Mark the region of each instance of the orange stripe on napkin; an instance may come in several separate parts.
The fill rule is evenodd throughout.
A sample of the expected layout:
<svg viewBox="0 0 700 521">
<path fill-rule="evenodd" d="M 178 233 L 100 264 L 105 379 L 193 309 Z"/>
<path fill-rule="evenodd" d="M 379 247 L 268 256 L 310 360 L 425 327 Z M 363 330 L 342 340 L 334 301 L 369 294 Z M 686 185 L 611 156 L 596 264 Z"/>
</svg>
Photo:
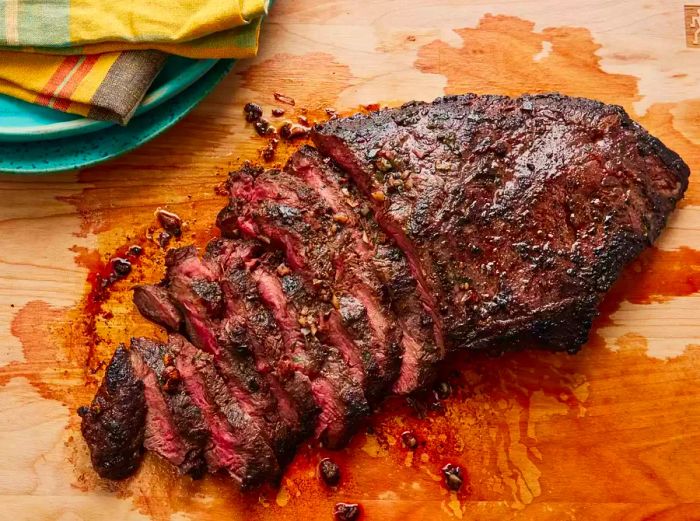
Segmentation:
<svg viewBox="0 0 700 521">
<path fill-rule="evenodd" d="M 56 89 L 61 85 L 67 76 L 75 67 L 81 58 L 81 56 L 76 55 L 65 58 L 56 70 L 35 100 L 36 105 L 48 106 Z"/>
<path fill-rule="evenodd" d="M 62 111 L 67 111 L 71 103 L 70 98 L 82 81 L 98 61 L 99 59 L 99 55 L 87 55 L 80 65 L 60 90 L 55 94 L 53 103 L 51 106 L 56 109 Z"/>
</svg>

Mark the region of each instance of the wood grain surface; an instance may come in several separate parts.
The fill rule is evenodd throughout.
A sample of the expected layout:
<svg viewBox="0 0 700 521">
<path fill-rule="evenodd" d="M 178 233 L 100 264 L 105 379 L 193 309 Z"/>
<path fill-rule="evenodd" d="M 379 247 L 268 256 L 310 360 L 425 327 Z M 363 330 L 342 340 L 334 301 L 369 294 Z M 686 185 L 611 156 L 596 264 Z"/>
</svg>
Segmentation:
<svg viewBox="0 0 700 521">
<path fill-rule="evenodd" d="M 398 399 L 386 404 L 347 449 L 331 456 L 341 465 L 343 478 L 336 490 L 323 487 L 314 473 L 318 460 L 329 453 L 317 447 L 303 447 L 279 488 L 241 495 L 226 478 L 182 479 L 155 457 L 148 457 L 138 475 L 119 484 L 102 481 L 91 471 L 75 408 L 88 402 L 116 345 L 134 335 L 164 333 L 138 317 L 130 301 L 130 289 L 136 282 L 160 280 L 163 251 L 150 237 L 157 232 L 153 211 L 162 206 L 177 212 L 187 221 L 184 237 L 170 245 L 205 242 L 213 233 L 213 219 L 225 200 L 215 189 L 229 170 L 247 159 L 256 160 L 265 143 L 242 118 L 242 105 L 250 100 L 262 103 L 268 116 L 278 91 L 297 101 L 276 124 L 304 113 L 313 121 L 323 117 L 328 106 L 347 114 L 366 104 L 394 105 L 412 99 L 429 100 L 442 94 L 467 92 L 512 94 L 558 91 L 619 104 L 700 172 L 700 49 L 687 46 L 684 4 L 673 0 L 561 1 L 278 0 L 264 29 L 259 58 L 241 64 L 202 105 L 176 127 L 139 150 L 113 162 L 81 172 L 42 177 L 0 175 L 0 520 L 173 520 L 332 519 L 332 506 L 339 501 L 360 502 L 367 520 L 447 519 L 506 520 L 700 520 L 700 181 L 692 175 L 690 189 L 657 245 L 632 264 L 608 297 L 586 347 L 576 357 L 529 351 L 497 358 L 472 357 L 450 363 L 453 396 L 421 415 Z M 96 278 L 109 259 L 134 243 L 146 250 L 127 278 L 102 291 Z M 459 492 L 447 492 L 439 472 L 446 462 L 465 469 L 465 484 Z M 405 449 L 400 438 L 409 429 L 422 442 L 416 452 Z M 290 151 L 281 147 L 278 162 Z"/>
</svg>

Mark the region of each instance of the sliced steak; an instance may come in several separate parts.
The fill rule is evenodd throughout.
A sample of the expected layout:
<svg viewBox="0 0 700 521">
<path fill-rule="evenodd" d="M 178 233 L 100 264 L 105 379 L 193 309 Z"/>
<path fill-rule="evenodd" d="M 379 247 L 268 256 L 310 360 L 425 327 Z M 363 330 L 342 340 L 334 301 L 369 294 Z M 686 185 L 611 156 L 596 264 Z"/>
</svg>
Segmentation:
<svg viewBox="0 0 700 521">
<path fill-rule="evenodd" d="M 187 334 L 193 344 L 213 356 L 215 367 L 240 406 L 257 426 L 259 435 L 265 438 L 270 446 L 278 456 L 282 465 L 289 461 L 298 440 L 295 431 L 295 426 L 282 417 L 280 405 L 275 395 L 271 392 L 269 379 L 258 371 L 251 347 L 251 340 L 245 325 L 245 318 L 236 315 L 232 300 L 226 298 L 221 282 L 222 273 L 221 266 L 211 255 L 204 259 L 199 258 L 195 249 L 191 247 L 169 252 L 167 260 L 166 285 L 171 296 L 181 307 Z"/>
<path fill-rule="evenodd" d="M 254 252 L 260 248 L 260 243 L 237 241 L 220 238 L 212 241 L 208 244 L 205 258 L 212 262 L 218 262 L 223 275 L 221 284 L 226 298 L 228 319 L 222 323 L 220 336 L 233 340 L 233 344 L 244 348 L 254 356 L 257 370 L 266 377 L 270 391 L 277 401 L 280 417 L 287 425 L 290 430 L 288 444 L 291 453 L 281 458 L 284 462 L 292 455 L 291 450 L 301 441 L 313 433 L 318 409 L 313 399 L 309 378 L 299 372 L 278 367 L 285 351 L 281 334 L 272 315 L 262 302 L 249 268 Z"/>
<path fill-rule="evenodd" d="M 283 248 L 288 266 L 282 265 L 277 268 L 283 272 L 290 269 L 304 278 L 307 284 L 313 286 L 320 300 L 336 306 L 317 304 L 318 313 L 314 318 L 319 336 L 326 342 L 336 347 L 363 386 L 368 400 L 375 404 L 390 388 L 397 376 L 400 363 L 400 333 L 389 307 L 382 300 L 380 284 L 371 284 L 376 280 L 371 265 L 363 262 L 356 246 L 362 246 L 361 234 L 346 225 L 350 216 L 336 213 L 294 169 L 291 161 L 285 172 L 274 170 L 265 171 L 246 168 L 232 175 L 229 184 L 232 194 L 231 205 L 220 214 L 219 224 L 224 233 L 229 233 L 230 225 L 250 236 L 275 243 Z"/>
<path fill-rule="evenodd" d="M 201 322 L 218 319 L 222 317 L 225 306 L 224 296 L 218 281 L 219 273 L 202 263 L 194 246 L 168 250 L 166 257 L 166 275 L 162 285 L 167 288 L 169 298 L 179 309 L 182 314 L 186 332 L 196 345 L 209 346 L 204 350 L 215 350 L 215 335 L 213 331 L 208 332 Z"/>
<path fill-rule="evenodd" d="M 313 327 L 318 329 L 325 312 L 338 316 L 331 304 L 332 294 L 327 282 L 333 279 L 332 260 L 329 253 L 330 234 L 325 227 L 331 223 L 323 218 L 324 208 L 318 204 L 313 192 L 308 186 L 277 170 L 266 171 L 244 167 L 240 172 L 233 173 L 229 181 L 232 198 L 229 208 L 234 207 L 237 225 L 243 233 L 253 238 L 272 241 L 283 247 L 289 265 L 296 270 L 313 270 L 307 278 L 308 282 L 317 281 L 316 300 L 309 302 L 312 306 L 304 315 L 313 322 Z M 368 376 L 363 372 L 362 352 L 342 328 L 339 319 L 331 322 L 334 329 L 323 331 L 333 338 L 333 344 L 342 354 L 357 381 L 364 383 Z M 285 266 L 280 262 L 280 273 L 284 273 Z M 227 228 L 222 225 L 222 232 L 227 233 Z"/>
<path fill-rule="evenodd" d="M 321 150 L 349 172 L 373 203 L 377 219 L 405 253 L 437 325 L 443 328 L 449 345 L 454 348 L 487 346 L 498 340 L 532 335 L 553 348 L 576 351 L 585 340 L 601 296 L 618 276 L 622 267 L 657 237 L 673 207 L 687 188 L 688 169 L 681 159 L 635 123 L 620 108 L 589 100 L 555 95 L 524 96 L 520 98 L 469 95 L 441 98 L 432 103 L 411 102 L 400 108 L 331 121 L 316 129 L 313 139 Z"/>
<path fill-rule="evenodd" d="M 238 482 L 243 489 L 253 487 L 267 481 L 277 481 L 281 475 L 276 456 L 260 432 L 258 426 L 240 406 L 226 384 L 216 370 L 212 355 L 198 349 L 178 335 L 171 335 L 169 345 L 175 355 L 175 366 L 182 380 L 184 387 L 194 403 L 201 411 L 205 421 L 209 428 L 211 444 L 204 454 L 211 471 L 225 470 Z"/>
<path fill-rule="evenodd" d="M 585 340 L 600 300 L 627 262 L 655 239 L 687 187 L 689 170 L 679 157 L 636 124 L 619 107 L 557 95 L 508 97 L 465 95 L 330 121 L 314 130 L 313 138 L 326 160 L 312 147 L 301 147 L 281 171 L 246 166 L 229 177 L 230 203 L 216 219 L 224 237 L 212 241 L 201 259 L 193 246 L 170 251 L 166 258 L 167 278 L 157 286 L 137 286 L 133 300 L 145 316 L 173 331 L 183 330 L 193 343 L 174 333 L 166 344 L 135 338 L 132 349 L 118 347 L 92 404 L 78 409 L 94 467 L 101 476 L 118 480 L 135 472 L 145 446 L 191 474 L 224 469 L 246 489 L 278 478 L 300 440 L 311 433 L 332 449 L 344 446 L 378 399 L 390 390 L 405 394 L 429 383 L 436 364 L 452 349 L 499 349 L 509 341 L 516 347 L 534 339 L 553 349 L 575 352 Z"/>
<path fill-rule="evenodd" d="M 316 335 L 317 330 L 313 321 L 314 307 L 318 301 L 312 289 L 308 288 L 301 277 L 289 274 L 279 278 L 273 271 L 275 263 L 263 263 L 254 270 L 253 274 L 262 302 L 268 307 L 280 330 L 285 350 L 284 361 L 280 365 L 285 370 L 298 372 L 309 378 L 314 399 L 320 410 L 314 434 L 330 448 L 339 448 L 345 445 L 354 431 L 369 412 L 364 392 L 337 348 L 321 341 Z"/>
<path fill-rule="evenodd" d="M 382 338 L 382 331 L 388 331 L 386 322 L 396 322 L 401 333 L 401 354 L 400 373 L 393 386 L 393 391 L 402 394 L 407 394 L 430 382 L 435 372 L 435 365 L 440 359 L 441 334 L 436 335 L 431 316 L 422 303 L 405 257 L 380 230 L 369 212 L 369 207 L 343 173 L 311 147 L 304 146 L 289 159 L 286 169 L 303 179 L 329 207 L 334 215 L 341 215 L 346 218 L 343 226 L 346 230 L 346 247 L 333 257 L 337 279 L 344 279 L 347 287 L 352 287 L 363 303 L 371 322 L 380 324 L 374 326 L 375 337 Z M 366 329 L 362 322 L 355 320 L 355 326 Z M 341 297 L 341 315 L 346 316 Z M 398 362 L 392 369 L 399 370 Z"/>
<path fill-rule="evenodd" d="M 146 419 L 145 448 L 158 454 L 177 467 L 181 474 L 189 474 L 196 478 L 201 477 L 206 470 L 203 454 L 209 440 L 209 432 L 201 412 L 184 389 L 178 372 L 174 366 L 174 355 L 167 345 L 144 338 L 136 338 L 131 340 L 131 360 L 138 376 L 144 382 L 146 400 L 148 411 Z"/>
<path fill-rule="evenodd" d="M 176 306 L 169 297 L 167 289 L 158 285 L 140 285 L 133 288 L 133 301 L 140 313 L 146 318 L 172 331 L 178 331 L 182 323 L 182 317 L 180 312 Z"/>
<path fill-rule="evenodd" d="M 129 350 L 121 344 L 116 350 L 106 370 L 104 378 L 90 406 L 79 408 L 78 413 L 82 417 L 81 432 L 89 448 L 93 467 L 101 477 L 111 479 L 123 479 L 134 473 L 141 462 L 146 425 L 147 409 L 143 382 L 138 378 L 132 365 Z"/>
</svg>

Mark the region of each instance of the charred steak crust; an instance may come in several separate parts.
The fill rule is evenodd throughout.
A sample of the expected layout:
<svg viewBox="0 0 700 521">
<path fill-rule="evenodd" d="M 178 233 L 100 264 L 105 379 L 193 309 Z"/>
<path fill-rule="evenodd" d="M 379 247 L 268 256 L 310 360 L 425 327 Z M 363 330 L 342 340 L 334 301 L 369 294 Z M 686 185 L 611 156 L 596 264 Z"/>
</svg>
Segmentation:
<svg viewBox="0 0 700 521">
<path fill-rule="evenodd" d="M 315 129 L 313 140 L 321 150 L 349 172 L 368 197 L 373 198 L 377 220 L 407 254 L 417 279 L 431 297 L 425 300 L 439 318 L 450 348 L 476 348 L 504 338 L 532 335 L 555 349 L 577 350 L 584 341 L 603 292 L 609 288 L 623 266 L 656 238 L 687 186 L 689 171 L 681 159 L 629 118 L 622 108 L 589 100 L 552 94 L 514 98 L 470 95 L 443 97 L 432 103 L 413 102 L 398 108 L 331 121 Z"/>
<path fill-rule="evenodd" d="M 100 477 L 116 480 L 125 478 L 133 474 L 141 463 L 147 411 L 143 382 L 136 377 L 134 369 L 131 363 L 129 350 L 121 344 L 116 350 L 108 366 L 103 380 L 90 406 L 79 408 L 78 413 L 82 417 L 81 432 L 89 447 L 92 464 Z"/>
</svg>

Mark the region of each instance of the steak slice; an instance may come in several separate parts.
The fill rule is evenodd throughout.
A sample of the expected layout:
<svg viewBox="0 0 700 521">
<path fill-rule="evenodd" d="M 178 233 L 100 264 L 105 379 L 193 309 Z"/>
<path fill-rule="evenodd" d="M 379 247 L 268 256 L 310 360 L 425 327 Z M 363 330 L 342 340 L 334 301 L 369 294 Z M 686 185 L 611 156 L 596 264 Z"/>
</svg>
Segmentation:
<svg viewBox="0 0 700 521">
<path fill-rule="evenodd" d="M 362 385 L 369 403 L 376 403 L 390 388 L 396 378 L 400 364 L 400 332 L 389 307 L 378 293 L 381 289 L 371 266 L 364 262 L 356 248 L 363 245 L 360 233 L 346 226 L 349 215 L 336 213 L 302 177 L 294 171 L 295 162 L 291 160 L 284 172 L 273 170 L 266 171 L 247 168 L 231 176 L 229 183 L 232 196 L 231 203 L 220 215 L 218 222 L 224 233 L 230 233 L 232 226 L 249 236 L 273 242 L 284 250 L 288 266 L 305 279 L 306 285 L 312 285 L 320 300 L 334 303 L 335 307 L 319 303 L 316 307 L 320 313 L 314 316 L 319 335 L 326 342 L 336 347 Z M 284 264 L 280 270 L 289 270 Z"/>
<path fill-rule="evenodd" d="M 681 159 L 629 118 L 623 109 L 590 100 L 551 94 L 516 98 L 470 95 L 441 98 L 432 103 L 413 102 L 398 108 L 331 121 L 315 129 L 313 140 L 322 151 L 347 170 L 373 203 L 377 221 L 405 252 L 426 303 L 451 348 L 475 348 L 492 345 L 493 341 L 532 336 L 554 349 L 578 350 L 585 340 L 601 296 L 618 276 L 622 267 L 656 238 L 686 188 L 689 171 Z"/>
<path fill-rule="evenodd" d="M 227 311 L 231 304 L 226 298 L 221 283 L 221 267 L 212 257 L 203 260 L 199 258 L 195 248 L 189 247 L 170 251 L 166 260 L 168 266 L 165 283 L 172 298 L 181 306 L 187 333 L 193 344 L 212 355 L 216 369 L 238 403 L 258 428 L 258 436 L 265 439 L 283 464 L 289 461 L 297 440 L 292 427 L 281 417 L 279 403 L 270 390 L 269 380 L 257 371 L 244 321 L 231 310 Z"/>
<path fill-rule="evenodd" d="M 172 331 L 178 331 L 182 323 L 182 317 L 180 311 L 170 299 L 167 289 L 158 285 L 140 285 L 133 288 L 133 301 L 140 313 L 146 318 Z"/>
<path fill-rule="evenodd" d="M 142 459 L 147 410 L 143 382 L 138 378 L 132 365 L 129 350 L 121 344 L 116 350 L 106 370 L 104 378 L 90 406 L 78 408 L 78 413 L 82 417 L 81 432 L 89 447 L 92 464 L 100 477 L 116 480 L 126 478 L 135 472 Z"/>
<path fill-rule="evenodd" d="M 211 445 L 206 448 L 205 456 L 209 469 L 213 471 L 225 470 L 239 483 L 242 489 L 247 489 L 269 481 L 277 481 L 280 476 L 280 469 L 275 455 L 265 440 L 260 434 L 258 426 L 240 406 L 215 368 L 213 356 L 196 348 L 179 335 L 171 335 L 169 345 L 175 355 L 175 366 L 182 380 L 184 387 L 194 403 L 201 411 L 210 432 Z"/>
<path fill-rule="evenodd" d="M 408 262 L 401 249 L 391 243 L 379 244 L 376 236 L 380 233 L 375 225 L 368 234 L 371 241 L 376 247 L 372 261 L 388 291 L 393 309 L 403 331 L 402 338 L 403 353 L 399 376 L 394 385 L 392 391 L 398 394 L 408 394 L 430 384 L 435 377 L 438 363 L 442 358 L 441 346 L 443 342 L 442 333 L 436 334 L 432 314 L 426 307 L 419 293 L 416 281 L 412 275 Z"/>
<path fill-rule="evenodd" d="M 344 227 L 348 230 L 346 248 L 333 258 L 337 273 L 336 278 L 345 278 L 361 297 L 370 318 L 380 324 L 375 330 L 387 330 L 381 324 L 388 320 L 398 324 L 401 335 L 401 354 L 399 375 L 393 386 L 393 391 L 400 394 L 407 394 L 429 383 L 434 375 L 436 364 L 440 359 L 441 332 L 435 333 L 431 317 L 421 302 L 414 279 L 403 253 L 382 233 L 369 213 L 369 208 L 343 173 L 326 160 L 312 147 L 304 146 L 289 159 L 286 169 L 305 180 L 331 209 L 333 214 L 347 217 Z M 365 327 L 361 322 L 355 321 L 356 326 Z M 343 309 L 341 298 L 341 315 L 345 316 Z M 399 370 L 398 362 L 392 369 Z"/>
<path fill-rule="evenodd" d="M 363 390 L 350 371 L 338 349 L 321 341 L 316 335 L 314 325 L 311 319 L 317 300 L 314 294 L 306 287 L 302 278 L 289 274 L 279 278 L 273 271 L 275 262 L 262 263 L 252 272 L 261 299 L 274 318 L 281 333 L 285 351 L 283 360 L 280 364 L 282 370 L 293 371 L 303 374 L 309 379 L 313 396 L 320 411 L 314 434 L 330 448 L 339 448 L 345 445 L 362 420 L 368 415 L 369 409 Z"/>
<path fill-rule="evenodd" d="M 131 360 L 138 376 L 144 382 L 147 407 L 146 428 L 144 447 L 160 455 L 176 467 L 181 474 L 189 474 L 196 478 L 202 477 L 206 470 L 203 452 L 209 441 L 209 432 L 200 409 L 196 406 L 181 384 L 180 376 L 174 366 L 174 355 L 166 345 L 144 338 L 136 338 L 131 340 Z"/>
<path fill-rule="evenodd" d="M 289 454 L 281 458 L 284 461 L 290 459 L 297 444 L 313 433 L 318 410 L 313 398 L 309 379 L 300 372 L 281 369 L 277 366 L 284 356 L 284 347 L 281 334 L 273 316 L 261 301 L 256 284 L 248 268 L 255 252 L 260 249 L 259 243 L 229 240 L 220 238 L 212 240 L 208 245 L 205 259 L 219 263 L 223 275 L 221 283 L 227 302 L 227 314 L 230 318 L 222 324 L 220 336 L 234 340 L 234 344 L 245 348 L 254 356 L 257 370 L 266 377 L 271 392 L 276 398 L 280 416 L 290 429 L 288 444 Z"/>
</svg>

